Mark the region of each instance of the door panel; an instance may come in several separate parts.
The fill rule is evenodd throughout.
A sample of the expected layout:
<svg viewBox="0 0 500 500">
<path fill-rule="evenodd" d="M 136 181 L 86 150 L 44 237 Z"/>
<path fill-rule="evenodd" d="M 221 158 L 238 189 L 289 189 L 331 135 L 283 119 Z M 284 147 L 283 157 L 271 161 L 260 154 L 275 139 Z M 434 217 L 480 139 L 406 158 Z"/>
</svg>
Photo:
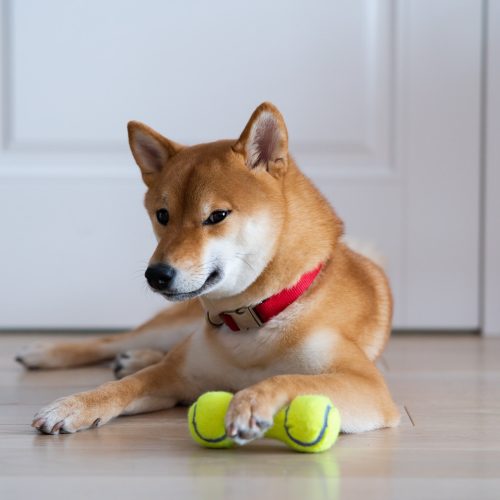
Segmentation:
<svg viewBox="0 0 500 500">
<path fill-rule="evenodd" d="M 478 327 L 478 218 L 481 3 L 473 1 L 319 1 L 315 3 L 261 0 L 237 6 L 228 1 L 159 2 L 152 0 L 66 1 L 2 0 L 2 149 L 0 155 L 0 225 L 4 229 L 0 259 L 2 282 L 1 327 L 71 327 L 124 326 L 136 323 L 164 304 L 145 290 L 140 274 L 155 245 L 141 205 L 142 184 L 127 150 L 125 124 L 130 118 L 144 121 L 178 142 L 191 143 L 238 135 L 255 106 L 266 99 L 276 103 L 287 120 L 292 152 L 305 172 L 317 183 L 345 221 L 348 234 L 375 245 L 385 257 L 396 300 L 395 325 L 399 327 Z"/>
</svg>

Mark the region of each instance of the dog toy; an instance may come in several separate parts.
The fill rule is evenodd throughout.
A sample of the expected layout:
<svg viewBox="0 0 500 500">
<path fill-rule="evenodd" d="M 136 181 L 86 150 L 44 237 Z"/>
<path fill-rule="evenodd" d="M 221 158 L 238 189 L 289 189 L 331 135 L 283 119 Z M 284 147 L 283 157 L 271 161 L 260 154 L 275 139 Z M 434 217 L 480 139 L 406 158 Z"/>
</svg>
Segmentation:
<svg viewBox="0 0 500 500">
<path fill-rule="evenodd" d="M 233 395 L 231 393 L 220 391 L 208 392 L 199 397 L 197 401 L 190 406 L 188 414 L 188 423 L 190 432 L 193 439 L 198 443 L 205 447 L 212 448 L 228 448 L 234 445 L 233 441 L 226 436 L 225 427 L 225 416 Z"/>
<path fill-rule="evenodd" d="M 340 414 L 327 396 L 309 395 L 302 395 L 295 398 L 291 403 L 280 410 L 274 418 L 273 426 L 266 432 L 264 437 L 280 440 L 296 451 L 312 453 L 325 451 L 331 447 L 337 439 L 340 429 Z M 234 442 L 226 436 L 224 419 L 233 395 L 227 392 L 218 391 L 204 393 L 190 408 L 188 414 L 189 429 L 193 439 L 202 446 L 210 448 L 228 448 L 233 446 Z"/>
</svg>

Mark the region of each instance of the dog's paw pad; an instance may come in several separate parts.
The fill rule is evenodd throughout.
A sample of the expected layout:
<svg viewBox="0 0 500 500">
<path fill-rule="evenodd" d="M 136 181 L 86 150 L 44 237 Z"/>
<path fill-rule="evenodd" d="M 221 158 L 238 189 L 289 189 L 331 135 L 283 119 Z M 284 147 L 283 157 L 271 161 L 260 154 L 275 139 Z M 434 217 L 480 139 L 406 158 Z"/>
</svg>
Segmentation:
<svg viewBox="0 0 500 500">
<path fill-rule="evenodd" d="M 40 432 L 46 434 L 52 434 L 73 433 L 87 428 L 100 426 L 101 418 L 95 416 L 95 409 L 86 406 L 78 395 L 73 395 L 56 400 L 51 404 L 43 408 L 34 416 L 32 426 Z"/>
<path fill-rule="evenodd" d="M 112 365 L 113 371 L 117 379 L 119 379 L 134 373 L 146 367 L 159 362 L 164 357 L 164 352 L 150 349 L 145 349 L 143 350 L 131 350 L 117 355 Z"/>
<path fill-rule="evenodd" d="M 272 412 L 253 395 L 251 393 L 245 394 L 246 391 L 240 391 L 233 399 L 226 415 L 226 432 L 229 437 L 234 440 L 237 444 L 242 445 L 263 436 L 268 429 L 272 426 L 273 422 Z"/>
<path fill-rule="evenodd" d="M 32 426 L 42 433 L 47 434 L 58 434 L 62 432 L 76 432 L 71 426 L 71 416 L 75 414 L 78 410 L 78 404 L 69 397 L 67 398 L 62 398 L 43 408 L 34 416 Z"/>
<path fill-rule="evenodd" d="M 29 369 L 50 368 L 57 367 L 59 363 L 57 358 L 54 353 L 53 344 L 47 343 L 35 343 L 22 347 L 15 356 L 14 360 Z"/>
</svg>

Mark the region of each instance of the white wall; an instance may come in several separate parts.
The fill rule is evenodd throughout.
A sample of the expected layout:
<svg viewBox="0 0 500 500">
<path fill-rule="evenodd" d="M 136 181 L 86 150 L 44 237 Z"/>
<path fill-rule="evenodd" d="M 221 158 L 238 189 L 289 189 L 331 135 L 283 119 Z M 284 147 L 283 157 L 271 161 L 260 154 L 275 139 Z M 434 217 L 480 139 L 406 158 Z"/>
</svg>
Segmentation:
<svg viewBox="0 0 500 500">
<path fill-rule="evenodd" d="M 484 75 L 486 92 L 484 102 L 485 124 L 485 152 L 484 159 L 485 163 L 484 194 L 484 229 L 485 233 L 484 251 L 481 269 L 483 273 L 483 294 L 482 325 L 485 334 L 500 336 L 500 173 L 500 38 L 500 1 L 488 1 L 487 38 L 485 46 L 487 67 Z"/>
</svg>

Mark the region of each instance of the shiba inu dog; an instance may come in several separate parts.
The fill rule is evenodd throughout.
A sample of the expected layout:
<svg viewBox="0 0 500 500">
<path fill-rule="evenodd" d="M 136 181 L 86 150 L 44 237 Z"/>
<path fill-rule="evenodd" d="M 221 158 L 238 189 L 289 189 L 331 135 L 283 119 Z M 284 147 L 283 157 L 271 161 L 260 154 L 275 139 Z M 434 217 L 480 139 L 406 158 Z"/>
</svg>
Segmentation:
<svg viewBox="0 0 500 500">
<path fill-rule="evenodd" d="M 44 433 L 74 432 L 104 424 L 119 415 L 153 411 L 192 401 L 207 390 L 227 390 L 235 393 L 226 417 L 226 434 L 241 444 L 261 436 L 272 423 L 274 414 L 299 394 L 323 394 L 329 396 L 341 412 L 343 432 L 357 432 L 397 425 L 401 417 L 374 362 L 382 351 L 390 335 L 392 311 L 391 293 L 384 271 L 371 260 L 353 251 L 343 241 L 343 224 L 321 194 L 301 172 L 288 152 L 288 135 L 284 119 L 274 105 L 265 102 L 255 110 L 239 138 L 186 147 L 171 141 L 140 122 L 128 123 L 130 146 L 147 188 L 145 202 L 158 242 L 145 274 L 150 287 L 175 304 L 132 332 L 79 342 L 32 345 L 20 352 L 16 359 L 29 368 L 52 368 L 91 364 L 116 357 L 115 370 L 118 379 L 91 390 L 59 399 L 36 413 L 32 426 Z"/>
</svg>

